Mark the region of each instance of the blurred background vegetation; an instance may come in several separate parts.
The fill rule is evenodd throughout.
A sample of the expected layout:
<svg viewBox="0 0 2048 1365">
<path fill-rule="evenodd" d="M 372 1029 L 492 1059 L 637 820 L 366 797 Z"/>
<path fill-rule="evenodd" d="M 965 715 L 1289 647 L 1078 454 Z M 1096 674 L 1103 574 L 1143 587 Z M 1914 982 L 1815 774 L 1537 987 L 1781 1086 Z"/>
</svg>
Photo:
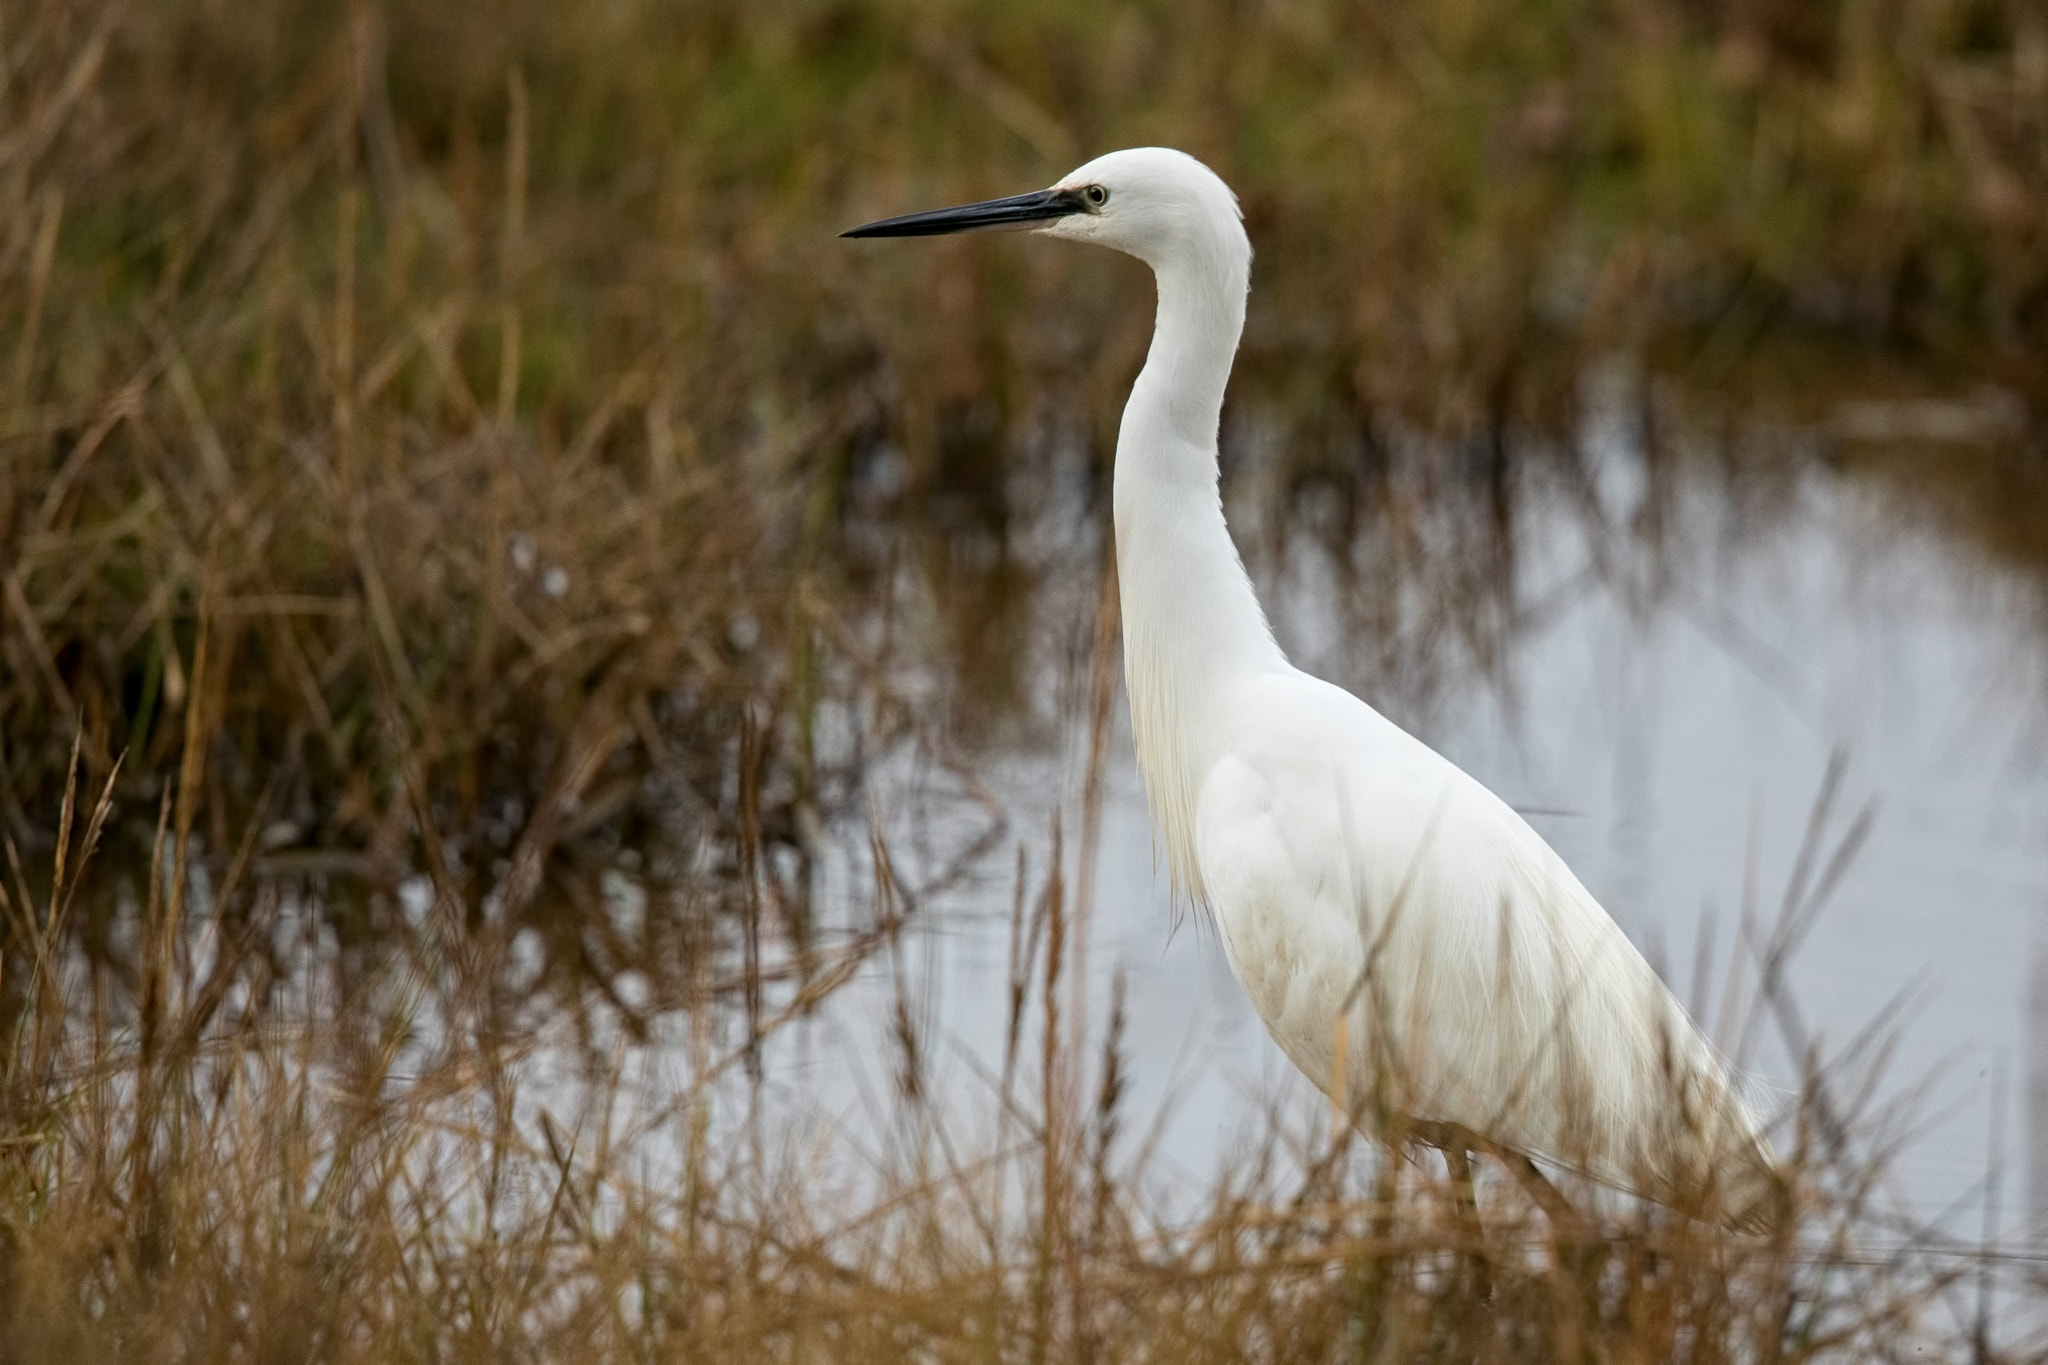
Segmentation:
<svg viewBox="0 0 2048 1365">
<path fill-rule="evenodd" d="M 1369 5 L 1297 0 L 975 6 L 937 1 L 421 5 L 42 2 L 15 8 L 0 29 L 1 541 L 6 577 L 0 819 L 23 850 L 48 846 L 73 733 L 97 776 L 124 751 L 123 790 L 153 796 L 183 761 L 209 778 L 188 817 L 222 857 L 252 828 L 266 859 L 384 884 L 421 861 L 420 831 L 524 859 L 535 880 L 583 840 L 633 844 L 662 821 L 736 839 L 744 788 L 769 841 L 797 846 L 846 784 L 814 744 L 820 689 L 852 685 L 821 623 L 875 585 L 850 523 L 903 522 L 1003 543 L 1007 475 L 1053 443 L 1079 441 L 1105 466 L 1122 393 L 1149 332 L 1148 286 L 1129 262 L 973 239 L 884 253 L 833 240 L 850 222 L 1043 184 L 1103 148 L 1169 142 L 1208 160 L 1240 191 L 1259 258 L 1237 404 L 1286 414 L 1278 456 L 1296 475 L 1370 484 L 1394 433 L 1426 432 L 1499 498 L 1516 432 L 1563 429 L 1588 356 L 1625 351 L 1725 386 L 1738 374 L 1810 407 L 1839 371 L 1994 380 L 2037 411 L 2048 388 L 2048 17 L 2025 0 L 1494 0 Z M 948 626 L 967 656 L 1001 649 L 1006 617 L 980 603 Z M 941 572 L 1002 574 L 953 555 Z"/>
<path fill-rule="evenodd" d="M 1103 149 L 1163 142 L 1204 158 L 1239 191 L 1258 258 L 1233 411 L 1275 414 L 1262 459 L 1385 511 L 1396 449 L 1442 464 L 1435 490 L 1497 530 L 1521 462 L 1574 424 L 1588 363 L 1622 353 L 1686 386 L 1819 421 L 1845 397 L 1994 388 L 1998 457 L 1909 471 L 1931 504 L 1954 495 L 2002 553 L 2048 561 L 2048 531 L 2008 492 L 2048 477 L 2048 12 L 2032 0 L 1017 0 L 598 0 L 585 4 L 27 0 L 0 13 L 0 825 L 8 850 L 5 1014 L 34 1018 L 74 825 L 63 814 L 75 744 L 86 797 L 110 783 L 110 818 L 63 926 L 145 1020 L 185 881 L 162 904 L 152 858 L 207 874 L 208 912 L 249 955 L 253 997 L 287 991 L 291 947 L 264 926 L 280 905 L 318 904 L 353 981 L 406 954 L 405 879 L 426 876 L 453 940 L 539 928 L 551 978 L 571 997 L 635 962 L 670 1003 L 713 980 L 756 1007 L 761 924 L 809 942 L 814 855 L 892 744 L 972 751 L 1026 685 L 1016 662 L 1027 590 L 1005 552 L 1017 481 L 1065 447 L 1085 451 L 1097 522 L 1118 410 L 1150 331 L 1149 282 L 1132 262 L 974 238 L 887 252 L 834 239 L 860 220 L 1041 186 Z M 977 705 L 923 708 L 896 685 L 902 631 L 923 632 Z M 634 936 L 587 912 L 623 858 L 658 894 Z M 874 609 L 906 562 L 946 584 L 937 620 L 897 622 Z M 9 1095 L 18 1125 L 49 1119 L 48 1075 L 19 1074 Z"/>
</svg>

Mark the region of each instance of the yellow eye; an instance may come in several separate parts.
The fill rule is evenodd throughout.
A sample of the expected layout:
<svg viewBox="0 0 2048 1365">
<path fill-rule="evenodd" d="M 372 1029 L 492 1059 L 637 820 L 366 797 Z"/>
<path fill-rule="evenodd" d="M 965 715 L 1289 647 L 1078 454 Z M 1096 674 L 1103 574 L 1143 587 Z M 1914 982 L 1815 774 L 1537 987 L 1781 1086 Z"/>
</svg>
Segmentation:
<svg viewBox="0 0 2048 1365">
<path fill-rule="evenodd" d="M 1099 185 L 1090 185 L 1083 192 L 1084 197 L 1090 205 L 1098 208 L 1106 204 L 1109 197 L 1109 190 Z"/>
</svg>

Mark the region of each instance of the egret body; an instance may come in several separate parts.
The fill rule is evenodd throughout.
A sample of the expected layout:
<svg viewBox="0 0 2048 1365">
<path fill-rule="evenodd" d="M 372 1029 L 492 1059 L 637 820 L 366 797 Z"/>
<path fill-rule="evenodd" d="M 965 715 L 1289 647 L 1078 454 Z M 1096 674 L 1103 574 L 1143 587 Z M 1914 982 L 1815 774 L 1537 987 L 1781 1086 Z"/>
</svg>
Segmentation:
<svg viewBox="0 0 2048 1365">
<path fill-rule="evenodd" d="M 1549 1159 L 1654 1198 L 1711 1199 L 1734 1222 L 1758 1217 L 1772 1184 L 1769 1151 L 1712 1047 L 1627 937 L 1544 840 L 1490 790 L 1350 693 L 1292 667 L 1273 635 L 1224 522 L 1216 447 L 1224 393 L 1244 321 L 1252 253 L 1233 192 L 1207 167 L 1180 152 L 1147 147 L 1100 156 L 1042 192 L 871 223 L 845 236 L 918 236 L 1004 225 L 1115 248 L 1151 266 L 1159 295 L 1153 340 L 1122 417 L 1114 466 L 1114 525 L 1128 696 L 1147 800 L 1176 888 L 1210 913 L 1235 976 L 1283 1052 L 1340 1105 L 1386 1134 Z"/>
</svg>

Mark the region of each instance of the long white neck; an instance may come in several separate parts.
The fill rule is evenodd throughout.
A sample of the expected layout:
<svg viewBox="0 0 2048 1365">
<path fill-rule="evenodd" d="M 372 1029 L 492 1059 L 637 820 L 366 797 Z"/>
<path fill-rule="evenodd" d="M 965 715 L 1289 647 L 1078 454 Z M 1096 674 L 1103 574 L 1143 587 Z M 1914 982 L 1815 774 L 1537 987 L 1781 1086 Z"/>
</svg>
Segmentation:
<svg viewBox="0 0 2048 1365">
<path fill-rule="evenodd" d="M 1159 306 L 1150 351 L 1123 414 L 1115 463 L 1113 501 L 1127 681 L 1137 752 L 1154 820 L 1161 831 L 1176 889 L 1200 903 L 1205 895 L 1192 847 L 1198 789 L 1227 741 L 1226 718 L 1216 703 L 1227 687 L 1251 673 L 1287 669 L 1225 523 L 1220 497 L 1217 439 L 1224 392 L 1244 321 L 1251 251 L 1234 219 L 1202 235 L 1195 248 L 1153 258 Z"/>
</svg>

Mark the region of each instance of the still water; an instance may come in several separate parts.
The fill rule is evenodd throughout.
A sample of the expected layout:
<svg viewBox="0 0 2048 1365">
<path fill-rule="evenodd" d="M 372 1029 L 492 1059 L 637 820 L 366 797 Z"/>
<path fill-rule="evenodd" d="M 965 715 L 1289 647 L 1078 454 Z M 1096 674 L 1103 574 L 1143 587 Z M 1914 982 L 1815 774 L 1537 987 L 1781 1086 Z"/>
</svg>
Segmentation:
<svg viewBox="0 0 2048 1365">
<path fill-rule="evenodd" d="M 1876 1030 L 1892 1046 L 1875 1093 L 1900 1141 L 1890 1194 L 1899 1207 L 1964 1237 L 2016 1242 L 2048 1224 L 2048 1097 L 2037 1079 L 2048 1043 L 2027 1020 L 2048 945 L 2048 668 L 2043 585 L 2023 566 L 1996 562 L 1961 523 L 1930 518 L 1915 487 L 1824 459 L 1848 425 L 1857 437 L 1926 433 L 1971 443 L 1970 401 L 1856 405 L 1819 422 L 1759 429 L 1761 455 L 1736 469 L 1669 436 L 1655 459 L 1628 405 L 1598 402 L 1598 384 L 1569 478 L 1523 477 L 1506 520 L 1388 547 L 1387 515 L 1329 534 L 1335 497 L 1261 477 L 1262 432 L 1241 420 L 1227 437 L 1226 507 L 1281 638 L 1298 665 L 1349 684 L 1502 794 L 1548 838 L 1751 1074 L 1762 1106 L 1789 1105 L 1799 1078 L 1799 1040 L 1827 1063 Z M 858 1126 L 887 1085 L 891 1011 L 908 990 L 940 1085 L 972 1093 L 1000 1066 L 1016 847 L 1043 869 L 1053 809 L 1062 809 L 1073 873 L 1086 751 L 1085 657 L 1101 550 L 1085 478 L 1053 459 L 1053 474 L 1020 492 L 1001 556 L 1033 591 L 1005 615 L 1022 714 L 972 746 L 978 795 L 923 762 L 878 779 L 875 810 L 921 812 L 900 856 L 934 865 L 987 830 L 992 794 L 1005 832 L 979 874 L 920 908 L 921 933 L 770 1051 L 769 1088 L 837 1124 Z M 1267 1110 L 1317 1115 L 1324 1104 L 1269 1043 L 1200 920 L 1175 915 L 1153 852 L 1120 691 L 1113 699 L 1086 950 L 1088 1027 L 1098 1043 L 1116 978 L 1123 978 L 1128 1131 L 1156 1137 L 1154 1177 L 1200 1190 Z M 1840 770 L 1816 845 L 1822 863 L 1867 811 L 1869 828 L 1786 967 L 1799 1033 L 1755 1009 L 1756 962 L 1784 901 L 1831 767 Z M 1485 602 L 1457 598 L 1468 560 L 1506 545 Z M 905 587 L 933 620 L 980 608 L 948 600 L 941 574 Z M 915 679 L 940 707 L 987 683 L 937 670 Z M 1868 1047 L 1838 1065 L 1838 1087 L 1861 1079 Z M 872 871 L 849 852 L 844 885 Z M 1485 518 L 1465 501 L 1436 516 Z"/>
</svg>

